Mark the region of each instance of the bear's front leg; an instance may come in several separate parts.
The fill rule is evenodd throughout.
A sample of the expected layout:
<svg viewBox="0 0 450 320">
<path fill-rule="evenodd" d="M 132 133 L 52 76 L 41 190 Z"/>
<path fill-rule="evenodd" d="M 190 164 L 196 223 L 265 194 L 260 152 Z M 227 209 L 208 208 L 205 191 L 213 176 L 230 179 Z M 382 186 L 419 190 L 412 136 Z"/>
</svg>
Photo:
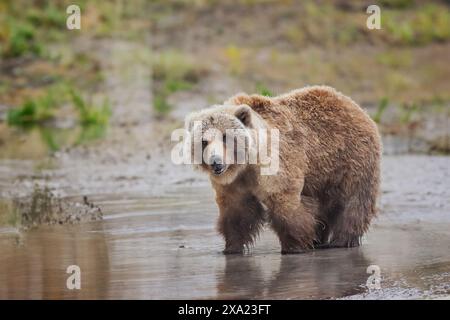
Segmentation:
<svg viewBox="0 0 450 320">
<path fill-rule="evenodd" d="M 264 209 L 258 199 L 252 195 L 233 195 L 228 194 L 224 195 L 218 195 L 216 199 L 220 210 L 219 218 L 217 227 L 219 232 L 222 234 L 225 240 L 225 248 L 223 253 L 227 254 L 236 253 L 243 253 L 244 249 L 249 247 L 255 241 L 264 222 Z"/>
<path fill-rule="evenodd" d="M 300 253 L 313 248 L 313 242 L 315 239 L 315 221 L 313 209 L 301 202 L 300 192 L 288 192 L 286 193 L 279 193 L 271 195 L 269 199 L 269 206 L 270 210 L 269 214 L 271 221 L 271 226 L 278 236 L 281 244 L 281 254 Z"/>
</svg>

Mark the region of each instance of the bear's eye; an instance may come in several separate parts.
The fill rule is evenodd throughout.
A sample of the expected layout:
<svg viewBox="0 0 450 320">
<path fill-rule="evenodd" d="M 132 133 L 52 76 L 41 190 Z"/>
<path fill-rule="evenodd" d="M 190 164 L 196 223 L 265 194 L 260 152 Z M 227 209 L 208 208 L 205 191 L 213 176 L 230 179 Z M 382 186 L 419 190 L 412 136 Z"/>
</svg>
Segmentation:
<svg viewBox="0 0 450 320">
<path fill-rule="evenodd" d="M 204 140 L 202 140 L 202 148 L 205 149 L 207 147 L 208 143 L 208 141 Z"/>
</svg>

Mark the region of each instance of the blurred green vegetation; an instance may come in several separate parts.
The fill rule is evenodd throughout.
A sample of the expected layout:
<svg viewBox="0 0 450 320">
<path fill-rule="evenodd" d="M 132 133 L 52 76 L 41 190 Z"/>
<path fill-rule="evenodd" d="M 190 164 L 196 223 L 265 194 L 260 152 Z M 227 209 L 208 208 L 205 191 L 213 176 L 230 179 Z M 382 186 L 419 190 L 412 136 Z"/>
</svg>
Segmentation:
<svg viewBox="0 0 450 320">
<path fill-rule="evenodd" d="M 24 56 L 41 56 L 44 52 L 43 48 L 46 41 L 50 39 L 55 32 L 62 34 L 61 30 L 65 25 L 66 20 L 65 7 L 60 4 L 56 1 L 43 1 L 39 4 L 35 1 L 27 1 L 19 0 L 15 1 L 5 0 L 0 3 L 0 57 L 7 58 L 16 58 Z"/>
<path fill-rule="evenodd" d="M 256 85 L 256 92 L 259 94 L 264 96 L 271 97 L 275 96 L 267 87 L 262 84 L 263 83 L 258 82 Z"/>
<path fill-rule="evenodd" d="M 166 114 L 171 111 L 173 107 L 167 100 L 167 95 L 163 93 L 158 93 L 154 98 L 153 102 L 153 106 L 155 110 L 159 115 L 163 115 Z"/>
<path fill-rule="evenodd" d="M 450 39 L 450 11 L 448 7 L 440 5 L 428 3 L 413 12 L 415 13 L 405 17 L 401 15 L 401 11 L 389 11 L 383 13 L 383 17 L 386 33 L 390 40 L 397 44 L 410 45 L 424 45 L 435 41 L 440 42 L 445 41 Z"/>
<path fill-rule="evenodd" d="M 5 103 L 11 106 L 6 114 L 5 120 L 8 125 L 30 133 L 37 131 L 50 150 L 55 151 L 62 147 L 87 142 L 104 136 L 111 116 L 111 107 L 106 97 L 101 104 L 92 102 L 98 82 L 102 80 L 97 59 L 88 52 L 63 50 L 82 34 L 78 31 L 69 31 L 66 27 L 66 8 L 72 1 L 34 0 L 5 0 L 0 2 L 0 87 L 1 91 L 0 104 Z M 92 12 L 87 16 L 82 16 L 82 27 L 89 28 L 89 36 L 107 36 L 111 34 L 116 5 L 116 1 L 91 1 L 81 0 L 76 3 L 81 7 L 82 13 Z M 70 128 L 59 128 L 59 122 L 69 120 Z"/>
<path fill-rule="evenodd" d="M 107 125 L 111 114 L 111 108 L 109 103 L 106 98 L 101 106 L 94 105 L 91 100 L 87 101 L 81 94 L 70 88 L 70 94 L 73 104 L 78 112 L 79 122 L 82 126 L 93 125 Z"/>
<path fill-rule="evenodd" d="M 312 84 L 325 84 L 333 86 L 365 106 L 369 106 L 374 120 L 381 124 L 394 112 L 398 112 L 398 123 L 411 123 L 424 109 L 447 113 L 450 100 L 449 82 L 450 74 L 450 6 L 449 1 L 381 0 L 381 30 L 369 30 L 366 26 L 366 8 L 370 3 L 345 0 L 335 1 L 235 0 L 231 3 L 214 0 L 137 0 L 133 1 L 107 0 L 78 0 L 82 16 L 82 31 L 68 31 L 66 27 L 66 8 L 72 0 L 2 0 L 0 4 L 0 105 L 8 106 L 6 121 L 12 126 L 33 125 L 47 129 L 41 135 L 55 149 L 64 144 L 51 131 L 48 124 L 59 120 L 63 107 L 81 130 L 78 142 L 103 135 L 111 117 L 113 106 L 105 99 L 97 99 L 109 81 L 103 71 L 109 70 L 114 53 L 104 49 L 139 43 L 148 47 L 150 58 L 144 63 L 150 78 L 153 101 L 149 102 L 158 117 L 166 117 L 186 97 L 201 96 L 216 103 L 237 91 L 255 92 L 267 96 Z"/>
<path fill-rule="evenodd" d="M 389 101 L 388 98 L 385 97 L 381 99 L 376 110 L 376 113 L 372 116 L 373 120 L 377 123 L 381 123 L 381 120 L 383 115 L 387 109 L 389 105 Z"/>
<path fill-rule="evenodd" d="M 237 12 L 241 10 L 248 11 L 255 7 L 272 11 L 263 13 L 284 23 L 276 28 L 281 36 L 292 44 L 300 46 L 310 43 L 325 45 L 332 43 L 347 44 L 357 42 L 373 43 L 373 41 L 394 43 L 401 45 L 421 45 L 436 41 L 445 41 L 450 39 L 450 11 L 448 5 L 443 1 L 395 0 L 380 0 L 382 19 L 382 29 L 377 32 L 369 32 L 365 25 L 366 15 L 364 4 L 351 1 L 320 1 L 306 0 L 301 2 L 277 0 L 253 1 L 234 0 L 234 8 L 222 7 L 218 1 L 206 0 L 200 1 L 160 0 L 144 1 L 140 0 L 130 3 L 114 0 L 81 0 L 76 3 L 81 7 L 83 27 L 96 37 L 107 37 L 113 33 L 117 36 L 134 37 L 150 26 L 164 24 L 168 17 L 180 15 L 181 12 L 197 14 L 209 11 L 231 10 Z M 3 48 L 2 55 L 9 57 L 13 54 L 17 56 L 35 52 L 43 40 L 67 38 L 71 34 L 64 29 L 67 16 L 65 9 L 71 2 L 67 0 L 4 0 L 0 5 L 0 42 Z M 236 43 L 227 47 L 227 54 L 232 63 L 232 69 L 239 72 L 239 47 L 242 43 Z M 243 32 L 252 31 L 253 26 L 239 25 Z M 217 27 L 217 32 L 226 35 L 226 26 Z M 20 44 L 25 37 L 26 47 Z M 171 27 L 178 22 L 171 21 Z M 256 29 L 259 21 L 254 21 Z M 21 49 L 14 49 L 18 44 Z M 182 19 L 177 23 L 185 23 Z"/>
<path fill-rule="evenodd" d="M 16 57 L 22 56 L 26 54 L 30 54 L 38 56 L 42 53 L 42 49 L 41 44 L 36 41 L 36 37 L 34 27 L 28 24 L 20 24 L 20 25 L 10 21 L 9 20 L 5 27 L 2 38 L 5 38 L 0 49 L 0 55 L 5 58 Z"/>
<path fill-rule="evenodd" d="M 26 100 L 23 104 L 18 107 L 10 109 L 7 114 L 7 123 L 11 126 L 17 127 L 26 132 L 31 132 L 37 130 L 40 136 L 50 151 L 56 151 L 64 147 L 81 144 L 104 137 L 106 133 L 111 113 L 111 109 L 108 101 L 104 100 L 102 105 L 97 105 L 92 102 L 92 97 L 84 98 L 79 91 L 67 85 L 52 86 L 44 95 L 31 99 Z M 59 113 L 64 105 L 69 106 L 69 114 L 74 114 L 77 118 L 77 122 L 73 125 L 67 128 L 62 128 L 52 125 L 52 122 L 57 122 Z"/>
<path fill-rule="evenodd" d="M 100 124 L 91 124 L 68 128 L 59 128 L 42 126 L 38 127 L 27 127 L 22 129 L 31 133 L 33 132 L 37 132 L 44 143 L 51 152 L 58 151 L 62 149 L 83 144 L 103 138 L 107 132 L 107 126 Z"/>
<path fill-rule="evenodd" d="M 10 125 L 16 125 L 23 126 L 35 124 L 42 123 L 53 118 L 54 116 L 54 110 L 57 106 L 57 104 L 52 93 L 50 91 L 44 96 L 40 97 L 33 100 L 26 100 L 20 107 L 16 108 L 10 109 L 7 115 L 7 120 Z"/>
<path fill-rule="evenodd" d="M 73 3 L 80 7 L 82 15 L 82 30 L 89 30 L 89 35 L 97 37 L 109 37 L 114 33 L 115 37 L 134 38 L 150 25 L 145 20 L 145 10 L 141 10 L 146 3 L 140 0 L 128 3 L 123 1 L 109 0 L 79 0 L 75 3 L 69 0 L 1 0 L 0 5 L 0 57 L 7 58 L 15 58 L 25 56 L 40 56 L 47 42 L 66 42 L 72 40 L 74 36 L 80 36 L 82 31 L 74 30 L 69 31 L 66 27 L 67 14 L 65 9 Z M 133 23 L 137 15 L 142 23 Z"/>
<path fill-rule="evenodd" d="M 70 86 L 64 85 L 50 87 L 44 95 L 32 99 L 28 99 L 20 106 L 9 110 L 7 116 L 7 122 L 11 125 L 21 126 L 38 125 L 55 118 L 56 111 L 64 104 L 70 104 L 78 114 L 78 123 L 83 126 L 92 125 L 107 125 L 111 114 L 111 108 L 106 98 L 101 106 L 94 105 L 91 98 L 85 99 L 80 93 Z"/>
<path fill-rule="evenodd" d="M 418 105 L 415 103 L 405 103 L 400 106 L 400 111 L 401 111 L 400 115 L 400 119 L 401 123 L 406 124 L 410 124 L 413 119 L 414 115 L 418 113 L 419 109 Z"/>
</svg>

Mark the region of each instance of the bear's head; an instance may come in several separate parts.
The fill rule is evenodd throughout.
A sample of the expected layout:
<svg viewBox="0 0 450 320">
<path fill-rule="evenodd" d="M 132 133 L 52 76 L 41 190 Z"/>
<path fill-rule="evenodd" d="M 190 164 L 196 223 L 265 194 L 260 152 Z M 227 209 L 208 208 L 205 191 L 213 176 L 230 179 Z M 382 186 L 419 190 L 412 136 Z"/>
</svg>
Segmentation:
<svg viewBox="0 0 450 320">
<path fill-rule="evenodd" d="M 186 116 L 185 125 L 185 129 L 189 131 L 190 135 L 190 149 L 194 166 L 209 174 L 211 179 L 215 182 L 221 184 L 229 184 L 234 181 L 241 171 L 245 169 L 249 162 L 249 158 L 252 152 L 255 138 L 253 130 L 256 121 L 257 115 L 248 105 L 217 105 Z"/>
</svg>

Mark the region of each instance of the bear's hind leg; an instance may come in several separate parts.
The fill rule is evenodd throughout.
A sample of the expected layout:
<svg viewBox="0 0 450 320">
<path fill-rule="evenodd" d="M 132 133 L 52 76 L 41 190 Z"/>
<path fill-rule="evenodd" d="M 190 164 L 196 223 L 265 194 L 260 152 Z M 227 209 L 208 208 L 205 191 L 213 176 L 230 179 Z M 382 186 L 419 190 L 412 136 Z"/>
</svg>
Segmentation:
<svg viewBox="0 0 450 320">
<path fill-rule="evenodd" d="M 375 189 L 367 188 L 356 188 L 354 193 L 348 197 L 343 197 L 343 210 L 335 218 L 334 224 L 331 227 L 330 241 L 327 246 L 332 248 L 341 247 L 355 247 L 360 245 L 363 234 L 368 230 L 371 219 L 376 215 L 376 197 L 377 193 Z"/>
</svg>

